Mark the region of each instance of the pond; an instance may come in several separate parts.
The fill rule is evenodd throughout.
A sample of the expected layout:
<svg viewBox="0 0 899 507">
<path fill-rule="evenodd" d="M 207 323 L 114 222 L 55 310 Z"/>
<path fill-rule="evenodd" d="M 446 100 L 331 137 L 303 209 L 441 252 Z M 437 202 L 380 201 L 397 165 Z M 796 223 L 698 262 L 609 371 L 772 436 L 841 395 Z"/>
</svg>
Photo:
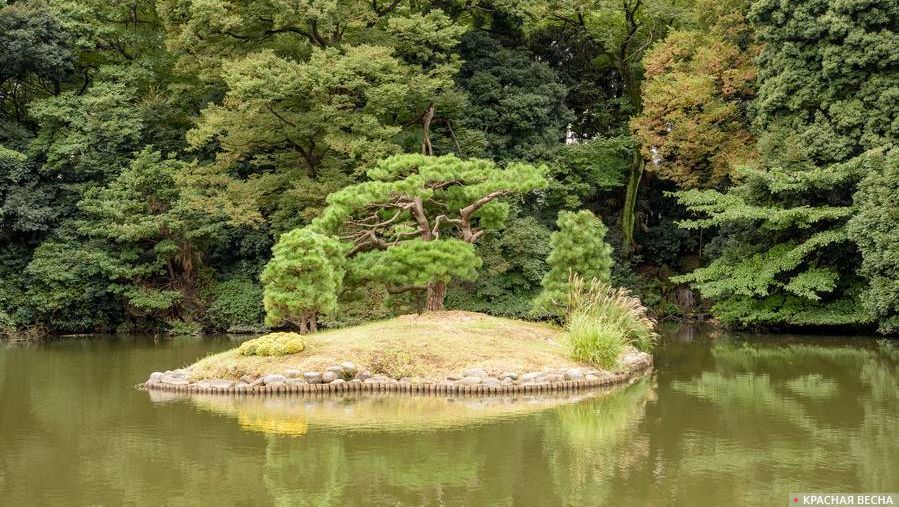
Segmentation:
<svg viewBox="0 0 899 507">
<path fill-rule="evenodd" d="M 0 344 L 0 505 L 342 505 L 783 505 L 792 491 L 882 492 L 899 490 L 899 352 L 868 337 L 751 336 L 693 327 L 669 329 L 657 352 L 655 373 L 631 385 L 613 390 L 545 398 L 435 399 L 398 396 L 327 398 L 230 398 L 219 396 L 181 397 L 134 389 L 150 372 L 185 365 L 209 353 L 235 346 L 237 339 L 225 337 L 164 339 L 125 337 L 65 339 L 43 344 Z"/>
</svg>

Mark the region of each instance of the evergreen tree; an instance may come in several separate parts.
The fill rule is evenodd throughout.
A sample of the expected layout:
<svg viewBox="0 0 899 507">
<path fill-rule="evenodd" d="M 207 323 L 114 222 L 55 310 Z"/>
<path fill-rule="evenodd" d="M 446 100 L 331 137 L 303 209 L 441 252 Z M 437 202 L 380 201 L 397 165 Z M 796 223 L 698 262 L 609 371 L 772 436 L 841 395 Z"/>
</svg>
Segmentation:
<svg viewBox="0 0 899 507">
<path fill-rule="evenodd" d="M 298 327 L 301 333 L 316 332 L 318 315 L 333 313 L 337 308 L 337 299 L 342 289 L 344 274 L 344 248 L 336 239 L 316 232 L 307 227 L 295 229 L 282 235 L 273 249 L 273 256 L 260 277 L 264 285 L 264 304 L 266 312 L 266 325 L 278 327 L 288 322 Z"/>
<path fill-rule="evenodd" d="M 462 160 L 452 155 L 433 157 L 421 155 L 397 155 L 384 160 L 367 172 L 371 181 L 350 186 L 328 196 L 328 206 L 321 217 L 313 222 L 312 227 L 352 242 L 348 256 L 353 258 L 349 268 L 357 277 L 386 283 L 390 291 L 428 290 L 427 310 L 443 310 L 447 282 L 455 277 L 471 278 L 480 263 L 472 245 L 490 230 L 498 228 L 507 218 L 509 205 L 502 198 L 528 192 L 546 186 L 543 170 L 529 164 L 513 163 L 502 169 L 488 160 Z"/>
<path fill-rule="evenodd" d="M 36 2 L 18 2 L 0 8 L 0 143 L 20 143 L 38 130 L 38 126 L 29 113 L 28 106 L 33 100 L 52 95 L 58 95 L 75 70 L 75 57 L 71 45 L 71 36 L 56 16 L 43 4 Z"/>
<path fill-rule="evenodd" d="M 534 302 L 534 307 L 537 311 L 555 314 L 563 307 L 569 293 L 569 282 L 573 273 L 585 280 L 595 279 L 601 282 L 608 282 L 613 264 L 611 247 L 604 241 L 607 229 L 600 219 L 587 210 L 576 212 L 560 212 L 557 223 L 558 230 L 552 234 L 550 240 L 551 252 L 547 260 L 549 269 L 542 281 L 542 291 Z"/>
<path fill-rule="evenodd" d="M 899 101 L 886 99 L 899 91 L 899 40 L 894 31 L 899 21 L 899 5 L 890 3 L 883 5 L 857 0 L 832 3 L 809 0 L 761 0 L 753 4 L 749 15 L 760 41 L 765 45 L 760 58 L 756 120 L 763 166 L 745 169 L 745 182 L 725 194 L 712 191 L 691 191 L 681 194 L 682 204 L 704 217 L 684 224 L 688 227 L 721 227 L 721 255 L 707 267 L 675 280 L 691 282 L 706 296 L 717 300 L 713 310 L 723 320 L 739 324 L 856 325 L 871 322 L 873 316 L 859 303 L 864 281 L 859 275 L 861 256 L 847 234 L 847 221 L 855 211 L 853 199 L 859 180 L 874 169 L 867 151 L 888 145 L 899 137 Z"/>
<path fill-rule="evenodd" d="M 878 320 L 880 332 L 895 333 L 899 330 L 899 204 L 899 148 L 894 147 L 885 152 L 871 152 L 871 170 L 860 184 L 855 196 L 856 212 L 849 222 L 849 237 L 858 247 L 862 255 L 861 274 L 869 281 L 862 295 L 862 301 L 868 312 Z"/>
<path fill-rule="evenodd" d="M 76 223 L 85 247 L 97 252 L 103 266 L 103 272 L 110 280 L 109 291 L 121 298 L 129 315 L 146 318 L 177 318 L 188 321 L 197 319 L 205 306 L 199 290 L 206 282 L 203 277 L 206 253 L 232 222 L 224 207 L 197 207 L 190 197 L 190 170 L 187 164 L 173 159 L 162 159 L 159 153 L 145 149 L 137 155 L 131 165 L 106 187 L 88 190 L 78 207 L 86 215 Z"/>
<path fill-rule="evenodd" d="M 271 221 L 275 233 L 306 224 L 322 210 L 324 197 L 355 181 L 380 158 L 405 151 L 436 152 L 455 150 L 453 142 L 434 138 L 438 128 L 457 115 L 464 100 L 453 79 L 460 65 L 454 48 L 465 29 L 436 6 L 362 1 L 301 3 L 289 6 L 277 1 L 240 0 L 209 2 L 202 0 L 166 0 L 159 3 L 171 47 L 179 50 L 181 70 L 199 75 L 209 90 L 224 91 L 224 97 L 207 105 L 188 137 L 194 150 L 216 152 L 213 169 L 220 178 L 230 177 Z"/>
</svg>

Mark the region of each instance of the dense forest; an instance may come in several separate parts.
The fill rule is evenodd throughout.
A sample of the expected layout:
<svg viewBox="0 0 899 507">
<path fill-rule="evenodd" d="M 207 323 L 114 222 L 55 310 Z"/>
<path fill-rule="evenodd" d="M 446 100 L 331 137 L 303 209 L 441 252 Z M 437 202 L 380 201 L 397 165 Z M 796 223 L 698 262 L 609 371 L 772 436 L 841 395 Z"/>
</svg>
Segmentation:
<svg viewBox="0 0 899 507">
<path fill-rule="evenodd" d="M 535 319 L 551 315 L 532 303 L 568 277 L 566 265 L 579 264 L 639 296 L 658 319 L 711 315 L 729 326 L 847 328 L 899 332 L 899 3 L 895 0 L 66 0 L 8 0 L 0 12 L 0 334 L 257 331 L 263 327 L 293 323 L 302 329 L 349 324 L 408 311 L 448 308 Z M 301 298 L 310 310 L 294 320 L 290 299 Z"/>
</svg>

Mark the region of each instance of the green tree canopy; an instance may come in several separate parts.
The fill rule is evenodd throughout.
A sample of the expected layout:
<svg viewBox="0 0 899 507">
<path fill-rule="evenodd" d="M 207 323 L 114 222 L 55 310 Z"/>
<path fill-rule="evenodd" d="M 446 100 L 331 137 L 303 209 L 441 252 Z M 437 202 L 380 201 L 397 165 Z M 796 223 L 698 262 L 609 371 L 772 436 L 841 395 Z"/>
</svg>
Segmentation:
<svg viewBox="0 0 899 507">
<path fill-rule="evenodd" d="M 483 133 L 483 153 L 495 160 L 547 161 L 562 144 L 567 128 L 573 117 L 564 102 L 567 90 L 551 67 L 545 63 L 535 59 L 524 50 L 504 47 L 500 42 L 480 29 L 468 33 L 462 40 L 460 52 L 465 61 L 460 70 L 458 80 L 468 95 L 468 102 L 459 123 L 472 130 Z"/>
<path fill-rule="evenodd" d="M 166 0 L 159 3 L 171 48 L 179 50 L 181 70 L 198 74 L 210 90 L 225 94 L 207 106 L 188 137 L 194 150 L 215 152 L 214 168 L 221 177 L 231 177 L 272 221 L 274 231 L 283 231 L 307 223 L 321 211 L 324 196 L 351 183 L 381 158 L 408 150 L 431 153 L 442 144 L 432 138 L 432 125 L 444 124 L 458 113 L 464 100 L 453 79 L 460 65 L 454 49 L 465 29 L 434 5 L 359 1 L 287 3 L 277 1 L 237 0 Z"/>
<path fill-rule="evenodd" d="M 0 142 L 19 141 L 29 133 L 37 130 L 37 126 L 28 111 L 28 104 L 35 99 L 60 93 L 64 83 L 75 70 L 75 57 L 71 45 L 71 36 L 58 19 L 46 6 L 37 2 L 19 2 L 0 8 Z"/>
</svg>

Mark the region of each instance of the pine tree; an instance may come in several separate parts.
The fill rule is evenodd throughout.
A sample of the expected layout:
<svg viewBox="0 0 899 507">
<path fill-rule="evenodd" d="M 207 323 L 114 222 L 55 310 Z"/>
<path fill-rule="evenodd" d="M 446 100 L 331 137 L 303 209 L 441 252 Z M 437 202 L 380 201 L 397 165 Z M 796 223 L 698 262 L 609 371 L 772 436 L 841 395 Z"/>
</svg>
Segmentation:
<svg viewBox="0 0 899 507">
<path fill-rule="evenodd" d="M 558 230 L 551 235 L 550 242 L 552 250 L 547 260 L 549 270 L 542 280 L 543 290 L 534 302 L 534 310 L 551 313 L 558 313 L 569 293 L 569 282 L 573 273 L 585 280 L 595 279 L 603 283 L 609 280 L 613 263 L 611 246 L 604 241 L 607 229 L 600 219 L 587 210 L 577 212 L 560 212 L 557 222 Z"/>
<path fill-rule="evenodd" d="M 260 277 L 264 285 L 264 302 L 267 325 L 277 327 L 289 322 L 298 327 L 301 333 L 316 332 L 318 315 L 332 313 L 337 309 L 337 298 L 343 286 L 344 270 L 344 247 L 336 239 L 316 232 L 307 227 L 295 229 L 282 235 L 273 249 L 273 256 Z"/>
<path fill-rule="evenodd" d="M 490 230 L 500 227 L 508 215 L 509 205 L 501 199 L 546 186 L 543 168 L 516 162 L 501 169 L 491 161 L 478 159 L 463 160 L 453 156 L 397 155 L 383 160 L 367 172 L 370 181 L 350 186 L 328 196 L 328 206 L 311 227 L 351 242 L 352 246 L 347 255 L 352 258 L 349 269 L 357 277 L 385 283 L 391 292 L 427 290 L 427 310 L 443 310 L 447 282 L 454 278 L 470 279 L 481 262 L 471 245 Z"/>
</svg>

